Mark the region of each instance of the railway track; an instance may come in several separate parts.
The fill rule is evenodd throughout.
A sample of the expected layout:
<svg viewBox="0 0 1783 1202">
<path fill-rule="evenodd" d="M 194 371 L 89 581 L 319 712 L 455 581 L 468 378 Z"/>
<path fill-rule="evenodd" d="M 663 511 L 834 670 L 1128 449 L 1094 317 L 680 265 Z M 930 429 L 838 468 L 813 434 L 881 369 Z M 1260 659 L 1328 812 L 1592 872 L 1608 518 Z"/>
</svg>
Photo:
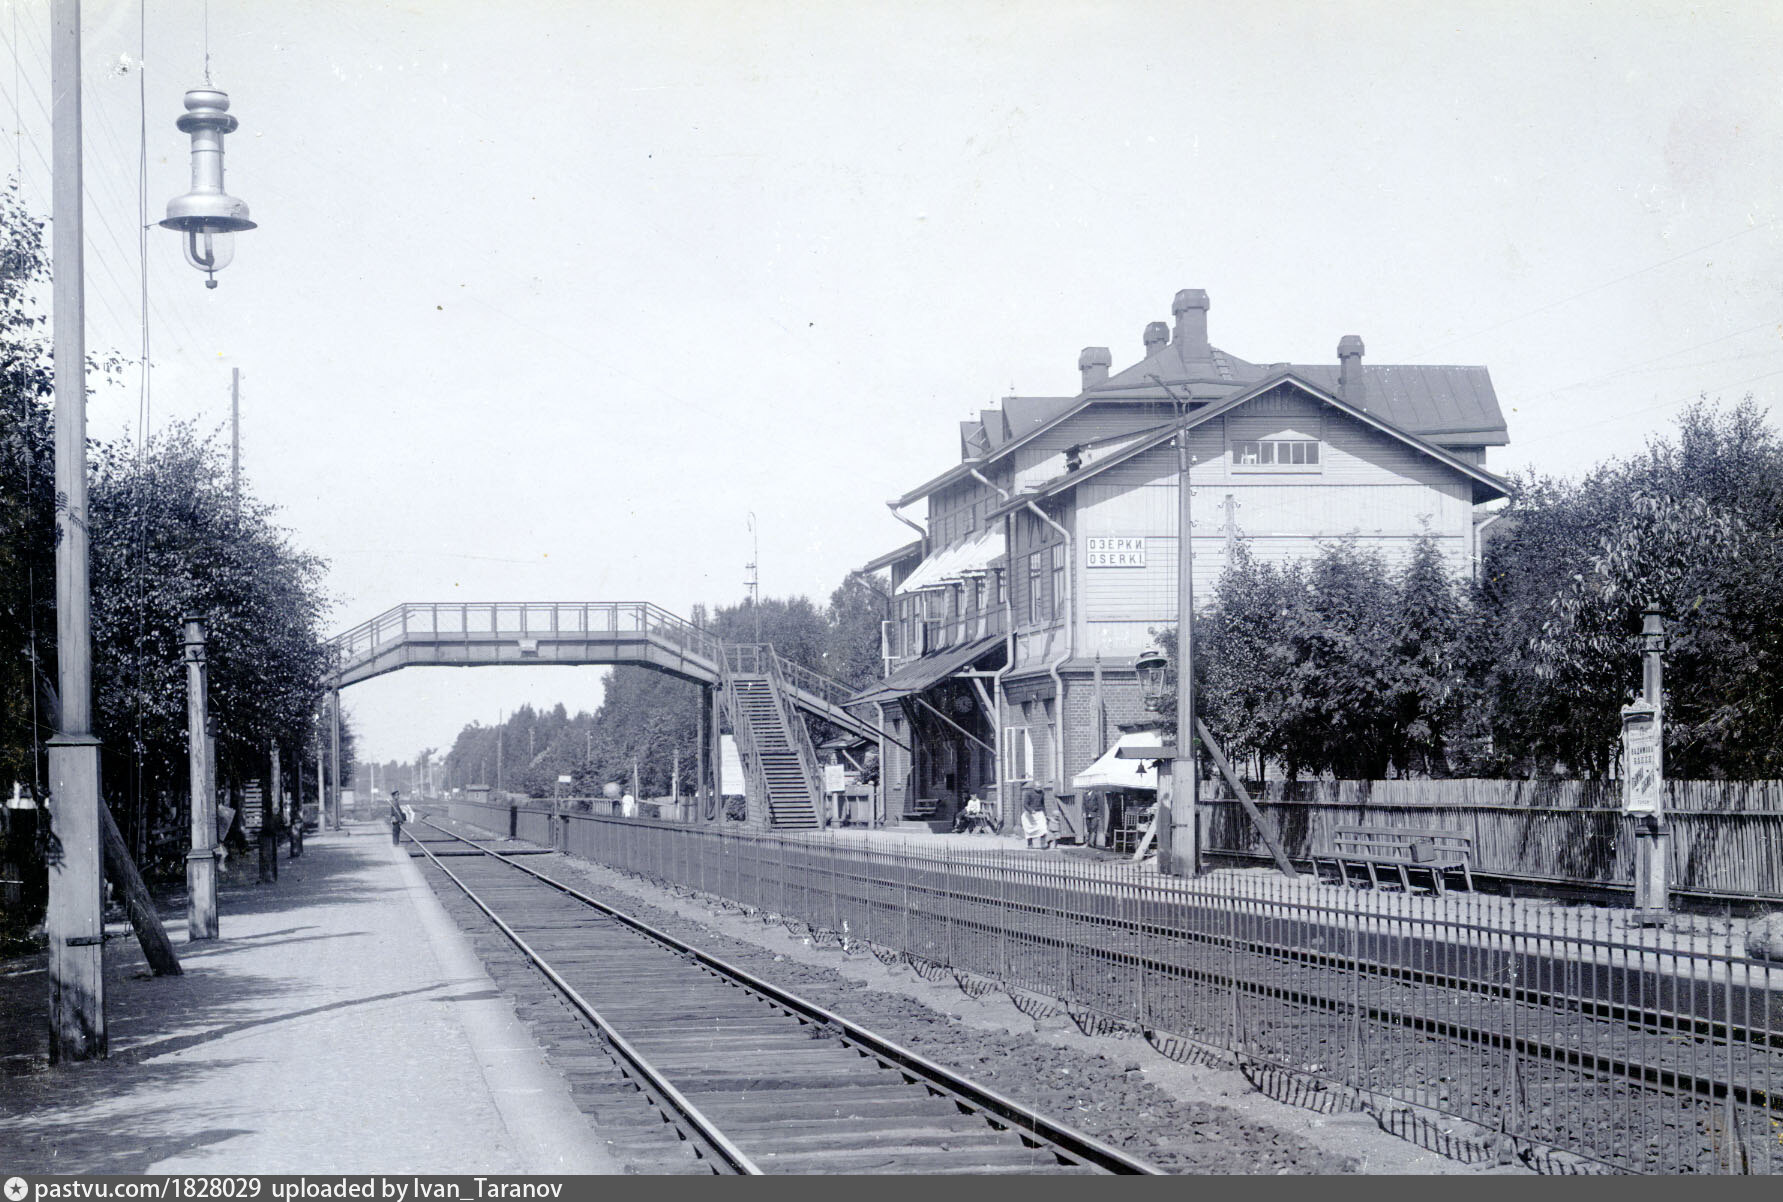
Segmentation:
<svg viewBox="0 0 1783 1202">
<path fill-rule="evenodd" d="M 436 878 L 446 880 L 530 967 L 564 1009 L 559 1014 L 537 996 L 523 1002 L 523 1014 L 546 1023 L 554 1051 L 599 1126 L 621 1132 L 616 1152 L 653 1173 L 667 1165 L 716 1173 L 1159 1173 L 1158 1169 L 978 1084 L 846 1019 L 693 947 L 482 844 L 425 821 L 405 828 L 410 841 Z"/>
<path fill-rule="evenodd" d="M 844 937 L 944 975 L 995 982 L 1058 1000 L 1085 1029 L 1140 1032 L 1165 1054 L 1223 1051 L 1260 1070 L 1361 1091 L 1376 1102 L 1477 1122 L 1502 1154 L 1507 1146 L 1534 1162 L 1552 1148 L 1615 1169 L 1643 1172 L 1776 1172 L 1783 1168 L 1783 996 L 1767 972 L 1726 957 L 1620 947 L 1562 927 L 1522 934 L 1464 921 L 1410 924 L 1385 914 L 1345 927 L 1316 907 L 1241 898 L 1220 909 L 1197 899 L 1146 899 L 1114 882 L 1059 882 L 1035 873 L 972 872 L 974 865 L 925 865 L 880 872 L 834 855 L 801 860 L 782 847 L 778 859 L 688 860 L 670 879 L 754 902 L 818 942 Z"/>
</svg>

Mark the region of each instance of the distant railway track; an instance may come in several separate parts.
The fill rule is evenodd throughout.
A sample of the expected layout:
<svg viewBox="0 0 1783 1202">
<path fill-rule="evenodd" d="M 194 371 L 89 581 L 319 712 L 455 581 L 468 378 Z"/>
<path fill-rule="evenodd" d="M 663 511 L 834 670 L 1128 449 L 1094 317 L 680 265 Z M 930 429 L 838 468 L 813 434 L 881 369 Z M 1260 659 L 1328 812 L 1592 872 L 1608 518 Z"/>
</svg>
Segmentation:
<svg viewBox="0 0 1783 1202">
<path fill-rule="evenodd" d="M 708 1171 L 722 1173 L 1158 1173 L 1158 1169 L 960 1075 L 846 1018 L 753 975 L 462 835 L 424 821 L 407 827 L 407 836 L 437 876 L 449 881 L 543 977 L 609 1057 L 622 1089 L 604 1100 L 596 1123 L 622 1124 L 639 1140 L 655 1139 Z M 660 1116 L 659 1130 L 636 1130 L 636 1117 L 615 1112 L 625 1093 Z M 600 1076 L 578 1057 L 583 1084 Z"/>
</svg>

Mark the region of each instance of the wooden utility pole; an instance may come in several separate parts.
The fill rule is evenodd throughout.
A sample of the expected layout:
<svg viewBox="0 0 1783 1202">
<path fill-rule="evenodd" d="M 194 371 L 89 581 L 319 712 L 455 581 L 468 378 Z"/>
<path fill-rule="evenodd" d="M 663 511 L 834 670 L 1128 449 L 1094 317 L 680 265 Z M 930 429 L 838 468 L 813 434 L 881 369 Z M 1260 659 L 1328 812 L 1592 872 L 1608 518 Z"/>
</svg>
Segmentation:
<svg viewBox="0 0 1783 1202">
<path fill-rule="evenodd" d="M 54 413 L 56 517 L 56 596 L 59 692 L 58 731 L 49 744 L 51 830 L 61 853 L 50 863 L 47 913 L 50 1057 L 52 1063 L 108 1056 L 103 973 L 102 847 L 99 744 L 91 730 L 91 649 L 86 434 L 80 0 L 52 0 L 51 23 Z"/>
<path fill-rule="evenodd" d="M 190 794 L 190 845 L 186 859 L 189 906 L 188 917 L 188 936 L 190 943 L 219 938 L 216 849 L 217 839 L 217 811 L 212 742 L 208 733 L 208 670 L 203 619 L 195 614 L 184 616 L 184 641 L 188 691 L 188 751 Z"/>
<path fill-rule="evenodd" d="M 1179 466 L 1178 611 L 1176 660 L 1177 682 L 1177 731 L 1175 753 L 1172 762 L 1170 816 L 1168 824 L 1160 821 L 1159 871 L 1170 875 L 1195 876 L 1201 872 L 1198 814 L 1198 766 L 1195 751 L 1195 710 L 1193 680 L 1193 542 L 1191 461 L 1185 404 L 1185 421 L 1177 436 Z"/>
<path fill-rule="evenodd" d="M 282 786 L 280 758 L 276 742 L 269 740 L 269 787 L 263 792 L 261 828 L 259 839 L 259 883 L 276 883 L 278 876 L 277 852 L 279 819 L 282 814 Z"/>
</svg>

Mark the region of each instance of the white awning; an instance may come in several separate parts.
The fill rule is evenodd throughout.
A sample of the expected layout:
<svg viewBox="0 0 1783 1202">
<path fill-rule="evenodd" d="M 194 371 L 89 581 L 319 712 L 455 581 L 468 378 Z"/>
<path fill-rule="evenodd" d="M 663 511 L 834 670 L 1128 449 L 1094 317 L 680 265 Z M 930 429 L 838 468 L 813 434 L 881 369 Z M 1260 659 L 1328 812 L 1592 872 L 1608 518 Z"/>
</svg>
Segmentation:
<svg viewBox="0 0 1783 1202">
<path fill-rule="evenodd" d="M 1073 777 L 1072 784 L 1074 789 L 1097 788 L 1115 788 L 1156 791 L 1158 782 L 1158 772 L 1148 767 L 1148 761 L 1118 758 L 1117 752 L 1124 746 L 1156 747 L 1160 738 L 1156 731 L 1126 733 L 1098 759 L 1082 772 Z"/>
<path fill-rule="evenodd" d="M 960 582 L 964 577 L 985 573 L 1005 552 L 1002 530 L 998 527 L 984 530 L 953 545 L 935 552 L 922 562 L 897 588 L 898 593 L 909 593 L 928 588 L 943 587 Z"/>
</svg>

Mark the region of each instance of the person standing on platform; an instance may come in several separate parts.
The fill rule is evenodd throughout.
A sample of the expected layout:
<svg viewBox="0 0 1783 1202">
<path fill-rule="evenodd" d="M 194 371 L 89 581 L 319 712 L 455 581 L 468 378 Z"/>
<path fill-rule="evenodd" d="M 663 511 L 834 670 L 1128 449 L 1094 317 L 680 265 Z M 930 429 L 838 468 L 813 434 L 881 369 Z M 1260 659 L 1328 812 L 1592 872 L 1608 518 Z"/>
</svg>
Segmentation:
<svg viewBox="0 0 1783 1202">
<path fill-rule="evenodd" d="M 1103 847 L 1106 825 L 1107 805 L 1105 795 L 1102 790 L 1093 788 L 1085 792 L 1082 808 L 1085 832 L 1084 841 L 1086 846 Z"/>
<path fill-rule="evenodd" d="M 1048 846 L 1049 835 L 1044 796 L 1040 790 L 1030 785 L 1023 790 L 1021 820 L 1022 832 L 1029 848 L 1044 848 Z"/>
</svg>

